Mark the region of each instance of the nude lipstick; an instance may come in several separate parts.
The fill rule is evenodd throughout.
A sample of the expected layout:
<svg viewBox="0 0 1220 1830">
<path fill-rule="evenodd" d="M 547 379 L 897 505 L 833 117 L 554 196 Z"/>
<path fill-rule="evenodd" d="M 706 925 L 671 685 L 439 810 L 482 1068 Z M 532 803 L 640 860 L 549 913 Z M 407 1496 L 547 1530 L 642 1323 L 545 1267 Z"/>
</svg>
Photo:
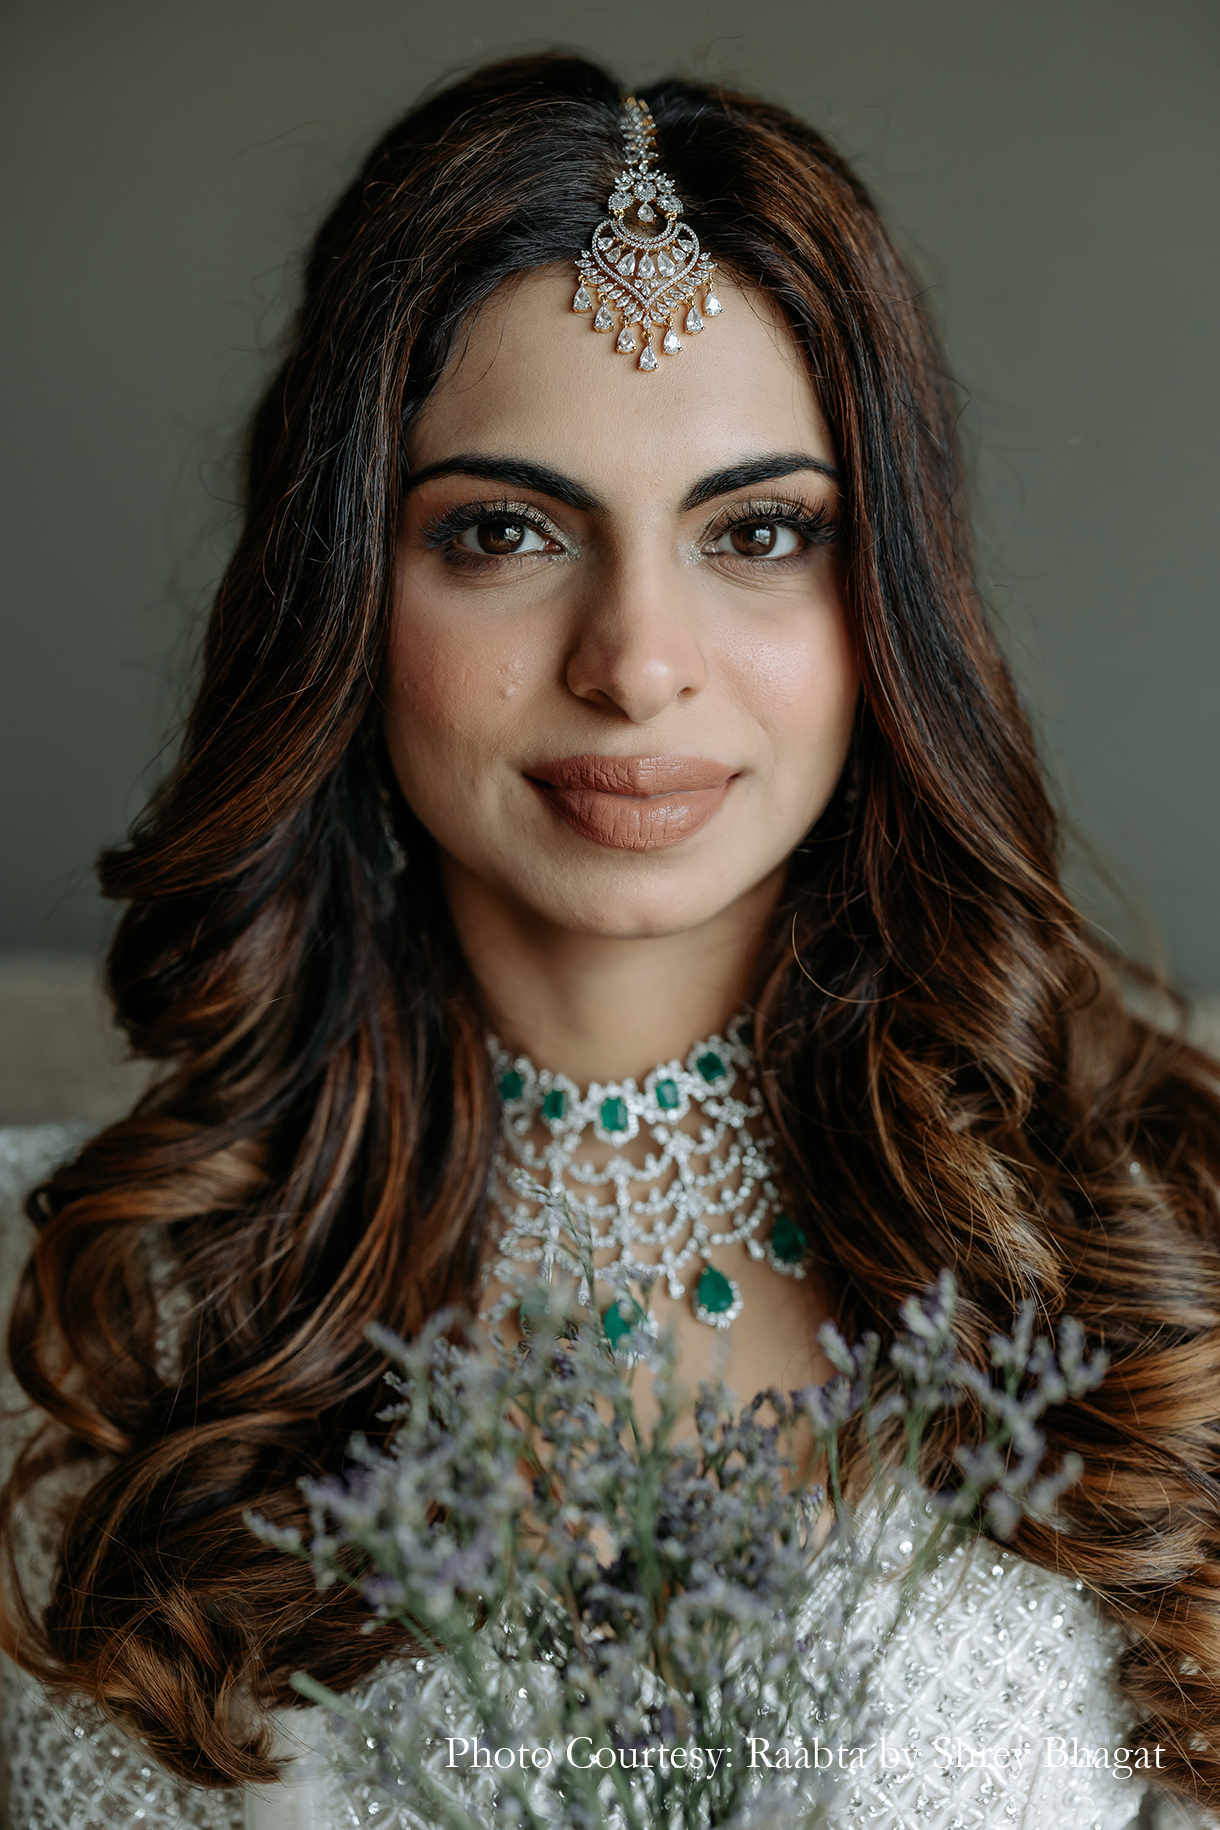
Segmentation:
<svg viewBox="0 0 1220 1830">
<path fill-rule="evenodd" d="M 523 772 L 557 815 L 582 836 L 600 845 L 634 852 L 673 846 L 702 828 L 718 810 L 738 772 L 712 759 L 680 756 L 625 756 L 586 754 L 557 759 L 529 767 Z"/>
</svg>

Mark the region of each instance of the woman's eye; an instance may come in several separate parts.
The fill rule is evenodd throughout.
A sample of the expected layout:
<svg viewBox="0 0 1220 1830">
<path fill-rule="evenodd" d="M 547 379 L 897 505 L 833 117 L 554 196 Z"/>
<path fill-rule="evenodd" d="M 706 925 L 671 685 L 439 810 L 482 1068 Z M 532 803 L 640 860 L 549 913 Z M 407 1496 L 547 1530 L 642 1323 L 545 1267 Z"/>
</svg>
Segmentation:
<svg viewBox="0 0 1220 1830">
<path fill-rule="evenodd" d="M 478 521 L 456 537 L 455 545 L 463 551 L 484 556 L 518 556 L 523 554 L 545 552 L 554 544 L 535 528 L 525 521 L 510 517 Z"/>
<path fill-rule="evenodd" d="M 713 543 L 711 551 L 749 558 L 772 559 L 788 557 L 799 551 L 803 544 L 802 535 L 794 528 L 784 522 L 762 520 L 737 523 L 723 532 Z"/>
</svg>

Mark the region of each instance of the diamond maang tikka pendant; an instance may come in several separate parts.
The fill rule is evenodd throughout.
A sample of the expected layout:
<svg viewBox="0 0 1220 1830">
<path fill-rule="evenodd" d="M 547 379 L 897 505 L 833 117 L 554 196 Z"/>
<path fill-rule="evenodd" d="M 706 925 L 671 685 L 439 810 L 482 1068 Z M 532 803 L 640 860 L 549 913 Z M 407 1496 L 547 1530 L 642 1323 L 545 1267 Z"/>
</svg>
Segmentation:
<svg viewBox="0 0 1220 1830">
<path fill-rule="evenodd" d="M 683 206 L 666 174 L 656 170 L 655 126 L 648 106 L 631 96 L 624 105 L 622 122 L 626 145 L 626 164 L 608 200 L 609 215 L 598 225 L 589 248 L 575 260 L 581 276 L 572 305 L 577 313 L 593 312 L 593 330 L 619 333 L 614 347 L 624 355 L 639 351 L 637 368 L 649 373 L 659 366 L 653 333 L 660 332 L 660 350 L 667 355 L 677 355 L 683 347 L 674 320 L 686 308 L 681 327 L 692 336 L 703 329 L 705 319 L 719 314 L 722 308 L 710 282 L 716 263 L 703 253 L 696 233 L 683 218 Z M 700 290 L 704 294 L 701 313 L 695 299 Z M 640 326 L 639 342 L 631 328 Z"/>
</svg>

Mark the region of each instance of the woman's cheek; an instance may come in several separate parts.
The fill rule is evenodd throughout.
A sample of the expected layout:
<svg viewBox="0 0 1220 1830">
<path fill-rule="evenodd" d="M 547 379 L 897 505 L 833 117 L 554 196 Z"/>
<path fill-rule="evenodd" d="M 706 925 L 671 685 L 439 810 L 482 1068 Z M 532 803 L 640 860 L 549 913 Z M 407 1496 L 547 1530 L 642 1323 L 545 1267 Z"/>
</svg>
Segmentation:
<svg viewBox="0 0 1220 1830">
<path fill-rule="evenodd" d="M 431 603 L 426 593 L 399 594 L 390 641 L 384 699 L 386 740 L 397 779 L 414 811 L 444 844 L 454 843 L 453 821 L 467 825 L 501 791 L 506 770 L 514 777 L 526 751 L 537 749 L 538 725 L 546 729 L 551 698 L 544 689 L 546 668 L 554 662 L 544 634 L 521 617 L 492 618 L 462 605 Z"/>
<path fill-rule="evenodd" d="M 736 697 L 759 725 L 772 731 L 778 741 L 800 736 L 807 742 L 823 739 L 837 740 L 845 721 L 849 730 L 858 690 L 858 673 L 842 613 L 835 607 L 818 614 L 802 616 L 785 629 L 761 630 L 739 637 L 727 659 Z"/>
<path fill-rule="evenodd" d="M 487 645 L 478 643 L 472 632 L 449 619 L 400 608 L 396 612 L 389 657 L 388 717 L 417 739 L 425 734 L 442 743 L 469 736 L 471 725 L 490 698 L 497 697 L 494 662 L 489 664 Z"/>
</svg>

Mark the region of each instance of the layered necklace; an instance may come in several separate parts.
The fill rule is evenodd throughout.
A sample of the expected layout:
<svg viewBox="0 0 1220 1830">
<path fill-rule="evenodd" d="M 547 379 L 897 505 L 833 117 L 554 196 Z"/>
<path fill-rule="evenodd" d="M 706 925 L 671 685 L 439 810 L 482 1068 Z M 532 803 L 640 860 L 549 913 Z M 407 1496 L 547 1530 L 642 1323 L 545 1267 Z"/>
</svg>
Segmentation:
<svg viewBox="0 0 1220 1830">
<path fill-rule="evenodd" d="M 513 1280 L 515 1267 L 535 1266 L 547 1281 L 558 1272 L 576 1280 L 583 1305 L 595 1301 L 585 1267 L 596 1254 L 595 1283 L 608 1282 L 616 1292 L 602 1316 L 612 1342 L 628 1331 L 639 1317 L 638 1306 L 623 1297 L 626 1286 L 662 1277 L 673 1300 L 689 1295 L 696 1318 L 714 1327 L 728 1328 L 744 1306 L 739 1284 L 710 1261 L 716 1248 L 736 1243 L 786 1276 L 804 1277 L 809 1243 L 803 1230 L 781 1210 L 773 1138 L 765 1123 L 746 1020 L 737 1017 L 721 1034 L 695 1043 L 685 1059 L 655 1067 L 639 1087 L 634 1079 L 580 1089 L 564 1075 L 536 1068 L 526 1055 L 511 1055 L 493 1036 L 488 1043 L 503 1110 L 488 1192 L 500 1223 L 497 1263 L 488 1270 L 502 1285 Z M 587 1159 L 589 1137 L 610 1148 L 610 1157 L 598 1166 Z"/>
</svg>

